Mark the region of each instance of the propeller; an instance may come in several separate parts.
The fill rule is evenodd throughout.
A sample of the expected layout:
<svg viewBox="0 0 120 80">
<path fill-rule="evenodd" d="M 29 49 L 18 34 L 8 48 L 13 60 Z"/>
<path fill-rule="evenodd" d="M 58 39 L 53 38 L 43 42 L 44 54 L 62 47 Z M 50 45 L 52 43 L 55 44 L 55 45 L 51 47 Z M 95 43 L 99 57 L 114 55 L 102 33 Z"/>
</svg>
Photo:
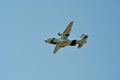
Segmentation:
<svg viewBox="0 0 120 80">
<path fill-rule="evenodd" d="M 61 36 L 62 35 L 59 31 L 58 35 Z"/>
</svg>

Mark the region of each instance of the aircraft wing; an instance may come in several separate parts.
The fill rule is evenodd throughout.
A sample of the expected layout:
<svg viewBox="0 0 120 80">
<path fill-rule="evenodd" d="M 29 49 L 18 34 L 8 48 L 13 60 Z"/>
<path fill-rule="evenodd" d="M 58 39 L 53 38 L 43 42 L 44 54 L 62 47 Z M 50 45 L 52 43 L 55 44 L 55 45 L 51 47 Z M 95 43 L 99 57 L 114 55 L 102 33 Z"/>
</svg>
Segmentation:
<svg viewBox="0 0 120 80">
<path fill-rule="evenodd" d="M 71 29 L 74 22 L 72 21 L 71 21 L 63 33 L 61 37 L 61 38 L 66 39 L 70 34 Z"/>
<path fill-rule="evenodd" d="M 59 44 L 56 44 L 53 54 L 54 52 L 54 54 L 61 48 Z"/>
</svg>

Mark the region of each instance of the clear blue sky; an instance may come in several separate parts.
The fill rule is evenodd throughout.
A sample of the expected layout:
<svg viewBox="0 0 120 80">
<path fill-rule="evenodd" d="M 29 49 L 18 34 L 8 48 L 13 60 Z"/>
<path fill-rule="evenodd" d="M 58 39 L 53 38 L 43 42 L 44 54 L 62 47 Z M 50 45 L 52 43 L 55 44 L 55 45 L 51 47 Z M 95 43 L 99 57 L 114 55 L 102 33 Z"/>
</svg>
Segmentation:
<svg viewBox="0 0 120 80">
<path fill-rule="evenodd" d="M 0 0 L 0 80 L 120 80 L 120 0 Z M 59 32 L 63 32 L 65 28 L 66 28 L 70 21 L 75 21 L 69 39 L 79 39 L 81 34 L 84 33 L 89 34 L 88 43 L 84 45 L 80 50 L 76 47 L 66 47 L 58 51 L 56 55 L 52 53 L 55 46 L 53 45 L 47 44 L 43 41 L 50 37 L 54 37 L 58 38 L 57 33 Z"/>
</svg>

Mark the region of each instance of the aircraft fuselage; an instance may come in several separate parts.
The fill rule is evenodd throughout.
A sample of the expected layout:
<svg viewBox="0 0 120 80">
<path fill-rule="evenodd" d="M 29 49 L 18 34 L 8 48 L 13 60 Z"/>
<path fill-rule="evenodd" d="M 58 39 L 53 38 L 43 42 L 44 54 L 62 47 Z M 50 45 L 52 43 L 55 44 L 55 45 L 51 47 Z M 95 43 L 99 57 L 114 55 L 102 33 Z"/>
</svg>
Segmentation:
<svg viewBox="0 0 120 80">
<path fill-rule="evenodd" d="M 87 41 L 88 35 L 83 35 L 85 36 L 81 36 L 83 37 L 79 40 L 73 40 L 63 39 L 59 38 L 61 39 L 54 38 L 50 38 L 44 41 L 47 43 L 56 45 L 57 44 L 61 45 L 59 46 L 61 47 L 70 46 L 74 46 L 78 44 L 78 48 L 80 48 L 83 44 L 87 42 L 86 39 Z"/>
<path fill-rule="evenodd" d="M 54 44 L 55 46 L 53 53 L 55 54 L 60 48 L 67 46 L 74 46 L 78 44 L 78 48 L 81 48 L 87 41 L 88 35 L 84 34 L 82 34 L 80 39 L 78 40 L 69 40 L 68 38 L 70 34 L 74 21 L 71 21 L 68 25 L 66 29 L 65 29 L 63 33 L 59 33 L 57 34 L 61 37 L 59 39 L 55 38 L 50 38 L 46 40 L 45 41 L 45 42 L 50 44 Z"/>
</svg>

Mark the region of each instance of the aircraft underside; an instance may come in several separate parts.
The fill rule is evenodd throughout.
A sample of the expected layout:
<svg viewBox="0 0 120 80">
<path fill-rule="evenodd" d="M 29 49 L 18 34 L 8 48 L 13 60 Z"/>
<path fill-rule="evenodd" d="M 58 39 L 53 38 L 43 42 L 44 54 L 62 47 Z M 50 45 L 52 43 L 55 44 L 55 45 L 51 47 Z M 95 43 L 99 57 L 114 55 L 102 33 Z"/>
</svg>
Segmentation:
<svg viewBox="0 0 120 80">
<path fill-rule="evenodd" d="M 80 48 L 88 41 L 86 41 L 88 37 L 88 35 L 84 34 L 82 34 L 80 39 L 78 40 L 69 40 L 68 38 L 70 34 L 71 29 L 73 24 L 73 22 L 72 20 L 64 31 L 63 33 L 59 33 L 57 34 L 61 37 L 59 39 L 55 38 L 50 38 L 45 40 L 45 42 L 50 44 L 54 44 L 55 46 L 53 53 L 55 53 L 61 48 L 67 46 L 74 46 L 78 44 L 78 48 Z"/>
</svg>

